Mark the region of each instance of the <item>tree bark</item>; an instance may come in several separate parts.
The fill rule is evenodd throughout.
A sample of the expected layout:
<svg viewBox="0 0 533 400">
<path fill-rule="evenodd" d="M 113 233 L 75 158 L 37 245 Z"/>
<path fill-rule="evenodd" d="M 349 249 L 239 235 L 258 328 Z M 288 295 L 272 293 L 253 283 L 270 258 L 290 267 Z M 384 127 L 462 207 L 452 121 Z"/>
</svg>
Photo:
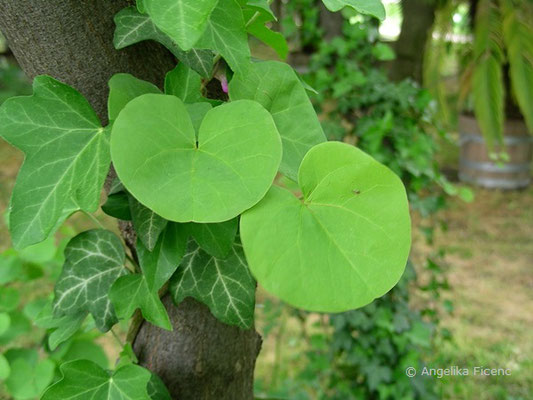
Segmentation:
<svg viewBox="0 0 533 400">
<path fill-rule="evenodd" d="M 396 60 L 391 64 L 390 73 L 391 78 L 395 80 L 401 80 L 409 77 L 422 84 L 423 74 L 423 65 L 424 53 L 429 35 L 435 19 L 436 0 L 401 0 L 403 18 L 400 36 L 395 44 Z"/>
<path fill-rule="evenodd" d="M 40 74 L 48 74 L 78 89 L 89 101 L 103 122 L 107 123 L 108 80 L 115 73 L 126 72 L 162 87 L 164 74 L 174 66 L 175 60 L 165 49 L 155 43 L 144 43 L 119 51 L 114 49 L 112 42 L 114 28 L 113 17 L 119 10 L 132 3 L 126 0 L 0 0 L 0 29 L 7 38 L 10 48 L 28 77 L 32 78 Z M 166 298 L 164 302 L 174 328 L 174 332 L 168 332 L 143 322 L 134 341 L 141 365 L 148 367 L 161 376 L 175 400 L 253 400 L 253 371 L 261 340 L 255 330 L 244 331 L 234 327 L 230 327 L 216 320 L 205 306 L 192 299 L 186 299 L 177 308 Z"/>
<path fill-rule="evenodd" d="M 328 41 L 334 38 L 334 37 L 341 36 L 343 27 L 344 19 L 341 12 L 332 12 L 327 9 L 321 0 L 320 0 L 318 5 L 320 8 L 320 26 L 323 30 L 324 34 L 323 38 Z"/>
</svg>

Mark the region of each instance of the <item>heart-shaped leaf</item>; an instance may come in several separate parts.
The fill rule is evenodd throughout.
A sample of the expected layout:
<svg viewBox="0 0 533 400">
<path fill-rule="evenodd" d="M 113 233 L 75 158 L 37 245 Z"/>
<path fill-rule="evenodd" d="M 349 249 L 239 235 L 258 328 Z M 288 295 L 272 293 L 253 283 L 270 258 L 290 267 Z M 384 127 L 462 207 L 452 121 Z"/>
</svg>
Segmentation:
<svg viewBox="0 0 533 400">
<path fill-rule="evenodd" d="M 268 291 L 294 306 L 308 310 L 328 312 L 340 312 L 363 306 L 389 291 L 398 281 L 404 271 L 410 247 L 410 220 L 407 198 L 402 182 L 392 171 L 355 147 L 339 142 L 328 142 L 315 147 L 305 156 L 299 171 L 299 185 L 303 195 L 302 200 L 286 189 L 274 186 L 261 202 L 241 216 L 241 237 L 250 267 L 258 282 Z"/>
<path fill-rule="evenodd" d="M 161 91 L 154 85 L 149 82 L 141 80 L 130 74 L 121 73 L 113 75 L 108 84 L 110 89 L 108 101 L 108 113 L 110 121 L 114 120 L 122 109 L 128 102 L 141 95 L 149 93 L 161 93 Z"/>
<path fill-rule="evenodd" d="M 164 86 L 165 86 L 165 94 L 171 94 L 180 98 L 185 103 L 190 103 L 201 102 L 203 99 L 201 92 L 201 76 L 182 63 L 180 63 L 172 70 L 166 74 Z"/>
<path fill-rule="evenodd" d="M 271 113 L 283 142 L 283 157 L 280 168 L 281 172 L 290 178 L 296 180 L 299 166 L 304 156 L 314 145 L 324 142 L 326 139 L 315 111 L 300 80 L 292 68 L 284 63 L 272 61 L 253 63 L 246 73 L 236 73 L 229 86 L 229 93 L 232 100 L 248 99 L 257 101 Z"/>
<path fill-rule="evenodd" d="M 252 101 L 235 101 L 208 111 L 199 129 L 198 145 L 193 125 L 183 102 L 175 96 L 147 94 L 134 99 L 122 111 L 113 126 L 111 145 L 112 158 L 118 175 L 128 191 L 142 203 L 164 218 L 179 222 L 222 222 L 235 217 L 258 202 L 268 190 L 271 185 L 281 158 L 281 142 L 272 117 L 260 104 Z"/>
</svg>

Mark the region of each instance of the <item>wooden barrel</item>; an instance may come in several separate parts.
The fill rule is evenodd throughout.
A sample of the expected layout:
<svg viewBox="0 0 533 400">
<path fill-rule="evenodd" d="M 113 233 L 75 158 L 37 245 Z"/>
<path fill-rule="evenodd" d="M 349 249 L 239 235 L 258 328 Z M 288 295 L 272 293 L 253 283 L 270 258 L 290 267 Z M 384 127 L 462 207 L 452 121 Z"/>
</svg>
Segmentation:
<svg viewBox="0 0 533 400">
<path fill-rule="evenodd" d="M 504 127 L 504 137 L 505 149 L 494 149 L 498 151 L 505 150 L 509 156 L 509 161 L 505 163 L 496 163 L 490 160 L 486 144 L 476 120 L 473 116 L 460 115 L 459 120 L 460 144 L 460 157 L 459 180 L 487 188 L 512 190 L 527 187 L 531 181 L 531 171 L 533 151 L 533 137 L 528 134 L 525 122 L 518 120 L 507 120 Z"/>
</svg>

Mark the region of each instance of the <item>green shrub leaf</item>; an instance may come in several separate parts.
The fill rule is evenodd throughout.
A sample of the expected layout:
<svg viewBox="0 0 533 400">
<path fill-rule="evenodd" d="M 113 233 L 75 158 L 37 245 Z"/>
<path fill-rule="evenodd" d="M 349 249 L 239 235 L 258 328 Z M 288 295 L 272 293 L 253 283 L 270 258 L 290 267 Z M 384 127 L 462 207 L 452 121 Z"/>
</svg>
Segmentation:
<svg viewBox="0 0 533 400">
<path fill-rule="evenodd" d="M 328 312 L 341 312 L 366 305 L 392 288 L 400 278 L 405 268 L 410 246 L 410 220 L 406 194 L 402 182 L 394 173 L 357 148 L 340 142 L 328 142 L 315 147 L 305 156 L 299 171 L 299 185 L 304 197 L 300 200 L 288 190 L 274 186 L 261 202 L 241 215 L 240 232 L 250 269 L 260 284 L 268 291 L 294 306 L 308 310 Z"/>
<path fill-rule="evenodd" d="M 190 234 L 195 240 L 201 248 L 211 255 L 218 258 L 224 258 L 229 254 L 233 247 L 238 227 L 238 219 L 236 218 L 229 221 L 215 224 L 198 224 L 192 223 L 188 224 L 188 229 Z"/>
<path fill-rule="evenodd" d="M 280 62 L 268 61 L 253 64 L 246 73 L 236 73 L 229 86 L 229 92 L 232 100 L 246 99 L 255 100 L 262 105 L 272 114 L 283 143 L 283 157 L 280 167 L 280 171 L 292 179 L 296 180 L 299 166 L 304 156 L 311 147 L 326 140 L 321 126 L 314 109 L 297 75 L 289 65 Z"/>
<path fill-rule="evenodd" d="M 148 15 L 142 14 L 133 7 L 128 7 L 116 14 L 114 19 L 116 26 L 114 37 L 114 45 L 116 49 L 121 49 L 145 40 L 153 40 L 159 42 L 177 57 L 182 62 L 206 78 L 210 78 L 213 68 L 214 54 L 209 50 L 204 50 L 192 49 L 186 52 L 181 49 L 171 38 L 157 28 Z"/>
<path fill-rule="evenodd" d="M 215 317 L 226 324 L 235 325 L 245 329 L 251 328 L 253 324 L 255 301 L 255 293 L 256 283 L 249 271 L 241 244 L 235 243 L 229 255 L 224 260 L 211 256 L 202 250 L 192 239 L 188 246 L 188 252 L 185 256 L 181 265 L 170 281 L 170 291 L 177 305 L 187 297 L 192 297 L 208 306 Z"/>
<path fill-rule="evenodd" d="M 6 353 L 6 357 L 9 362 L 10 370 L 9 378 L 4 382 L 7 390 L 15 399 L 30 399 L 39 397 L 44 390 L 51 382 L 54 376 L 55 364 L 52 360 L 46 359 L 39 361 L 37 351 L 25 349 L 24 350 L 12 349 Z"/>
<path fill-rule="evenodd" d="M 54 315 L 58 317 L 66 315 L 79 315 L 85 312 L 91 313 L 98 328 L 103 331 L 109 330 L 117 320 L 112 306 L 108 296 L 109 289 L 116 279 L 128 272 L 124 266 L 125 255 L 122 243 L 116 235 L 109 231 L 99 229 L 84 232 L 73 238 L 68 244 L 65 250 L 65 256 L 66 260 L 61 274 L 56 283 L 54 291 L 55 295 L 53 306 Z"/>
<path fill-rule="evenodd" d="M 62 375 L 62 379 L 47 389 L 41 400 L 83 400 L 87 399 L 110 400 L 150 400 L 147 390 L 147 386 L 152 374 L 147 370 L 141 367 L 130 364 L 119 368 L 111 374 L 92 361 L 84 360 L 78 360 L 62 364 L 60 368 Z"/>
<path fill-rule="evenodd" d="M 108 144 L 108 130 L 103 128 L 92 108 L 82 95 L 72 88 L 46 76 L 39 76 L 33 81 L 34 95 L 26 97 L 16 97 L 8 100 L 0 107 L 0 136 L 25 153 L 26 157 L 17 179 L 11 201 L 10 230 L 14 247 L 22 248 L 46 239 L 72 212 L 79 210 L 94 212 L 99 204 L 100 194 L 110 163 Z"/>
<path fill-rule="evenodd" d="M 130 102 L 123 110 L 113 126 L 111 144 L 114 166 L 121 180 L 130 193 L 142 203 L 164 218 L 179 222 L 222 222 L 235 217 L 258 202 L 268 190 L 276 173 L 281 156 L 281 143 L 274 123 L 269 113 L 257 103 L 250 101 L 237 101 L 209 110 L 200 127 L 197 146 L 195 131 L 183 102 L 175 96 L 161 95 L 144 95 Z"/>
<path fill-rule="evenodd" d="M 155 85 L 137 78 L 132 75 L 123 73 L 113 75 L 108 84 L 110 89 L 108 101 L 108 108 L 109 120 L 115 120 L 119 113 L 128 102 L 141 95 L 149 93 L 162 93 Z"/>
<path fill-rule="evenodd" d="M 201 92 L 201 76 L 182 63 L 179 63 L 172 71 L 168 72 L 165 78 L 165 93 L 179 97 L 184 103 L 192 103 L 201 102 L 203 99 Z"/>
<path fill-rule="evenodd" d="M 139 238 L 149 251 L 153 250 L 161 233 L 167 225 L 168 221 L 158 215 L 148 208 L 139 203 L 136 199 L 130 196 L 129 201 L 133 224 L 136 232 Z"/>
</svg>

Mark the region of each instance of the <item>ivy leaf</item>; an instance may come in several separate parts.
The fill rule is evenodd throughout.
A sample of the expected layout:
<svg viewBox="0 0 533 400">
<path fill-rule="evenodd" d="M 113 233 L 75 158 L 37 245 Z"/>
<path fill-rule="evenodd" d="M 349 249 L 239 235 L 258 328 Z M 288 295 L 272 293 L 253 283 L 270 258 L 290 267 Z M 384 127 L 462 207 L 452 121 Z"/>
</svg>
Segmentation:
<svg viewBox="0 0 533 400">
<path fill-rule="evenodd" d="M 355 147 L 339 142 L 328 142 L 315 147 L 305 156 L 299 171 L 299 185 L 303 195 L 302 201 L 285 189 L 274 186 L 261 202 L 241 215 L 240 234 L 250 268 L 256 279 L 265 289 L 293 306 L 308 310 L 324 312 L 340 312 L 364 306 L 390 290 L 398 281 L 404 271 L 410 247 L 410 221 L 407 197 L 402 182 L 392 171 Z"/>
<path fill-rule="evenodd" d="M 116 26 L 113 43 L 116 49 L 121 49 L 145 40 L 153 40 L 162 44 L 181 61 L 197 72 L 202 76 L 206 78 L 210 78 L 212 73 L 214 58 L 213 53 L 209 50 L 204 50 L 192 49 L 186 52 L 181 49 L 171 38 L 158 29 L 148 15 L 142 14 L 134 7 L 127 7 L 116 14 L 114 19 Z"/>
<path fill-rule="evenodd" d="M 46 387 L 50 384 L 54 377 L 55 365 L 52 360 L 46 359 L 39 361 L 39 357 L 36 350 L 22 349 L 10 349 L 6 354 L 6 358 L 9 363 L 10 373 L 4 384 L 9 394 L 16 399 L 30 399 L 39 397 Z"/>
<path fill-rule="evenodd" d="M 217 5 L 218 0 L 143 0 L 144 8 L 158 28 L 165 33 L 184 50 L 190 50 L 202 35 L 206 29 L 209 17 Z"/>
<path fill-rule="evenodd" d="M 130 221 L 132 219 L 131 212 L 129 204 L 129 197 L 127 193 L 123 192 L 117 192 L 119 193 L 110 194 L 107 199 L 105 204 L 101 208 L 106 214 L 118 219 L 126 221 Z"/>
<path fill-rule="evenodd" d="M 102 128 L 99 120 L 89 104 L 81 94 L 72 88 L 47 76 L 38 76 L 33 82 L 34 95 L 30 96 L 10 98 L 0 108 L 0 136 L 25 153 L 25 161 L 19 173 L 11 198 L 10 230 L 14 247 L 21 248 L 43 241 L 72 213 L 78 210 L 95 212 L 99 204 L 100 194 L 110 163 L 108 138 L 109 134 L 107 129 Z"/>
<path fill-rule="evenodd" d="M 48 341 L 48 346 L 53 351 L 62 343 L 63 343 L 72 337 L 81 327 L 87 316 L 87 312 L 83 312 L 75 315 L 66 315 L 59 317 L 55 317 L 53 314 L 52 302 L 48 302 L 38 315 L 34 322 L 36 326 L 49 330 Z"/>
<path fill-rule="evenodd" d="M 207 112 L 199 131 L 197 144 L 195 130 L 183 102 L 175 96 L 149 94 L 136 98 L 123 109 L 113 126 L 111 145 L 113 162 L 118 175 L 128 191 L 143 204 L 164 218 L 178 222 L 222 222 L 233 218 L 259 201 L 271 185 L 281 158 L 281 144 L 275 125 L 269 113 L 258 103 L 246 100 L 233 102 L 215 108 Z"/>
<path fill-rule="evenodd" d="M 165 93 L 179 97 L 184 103 L 193 103 L 202 101 L 203 99 L 201 92 L 201 76 L 189 68 L 185 64 L 180 63 L 172 70 L 166 74 L 165 81 Z"/>
<path fill-rule="evenodd" d="M 150 380 L 148 383 L 147 388 L 148 394 L 151 400 L 172 400 L 167 388 L 163 382 L 160 377 L 153 373 Z"/>
<path fill-rule="evenodd" d="M 283 34 L 273 31 L 264 24 L 273 20 L 268 14 L 263 13 L 254 18 L 254 14 L 250 15 L 250 18 L 246 18 L 249 22 L 246 27 L 248 33 L 249 33 L 276 51 L 280 59 L 284 60 L 287 58 L 289 50 L 288 44 Z"/>
<path fill-rule="evenodd" d="M 152 251 L 157 242 L 160 235 L 167 225 L 168 221 L 158 215 L 148 208 L 139 203 L 136 199 L 130 196 L 129 201 L 133 224 L 136 232 L 143 243 L 149 251 Z"/>
<path fill-rule="evenodd" d="M 236 73 L 229 86 L 229 92 L 231 100 L 248 99 L 257 101 L 269 111 L 274 119 L 283 143 L 283 157 L 280 167 L 280 171 L 291 179 L 296 180 L 299 166 L 304 156 L 311 147 L 326 140 L 325 136 L 313 107 L 297 75 L 289 65 L 279 62 L 269 61 L 252 64 L 246 73 Z"/>
<path fill-rule="evenodd" d="M 110 89 L 108 101 L 108 108 L 109 120 L 112 121 L 116 118 L 121 110 L 128 102 L 141 95 L 149 93 L 161 93 L 161 91 L 154 85 L 146 81 L 137 78 L 130 74 L 121 73 L 113 75 L 108 84 Z"/>
<path fill-rule="evenodd" d="M 190 234 L 195 240 L 201 248 L 211 255 L 218 258 L 224 258 L 229 254 L 233 247 L 238 227 L 238 218 L 233 219 L 225 222 L 213 224 L 201 224 L 191 223 L 187 226 Z"/>
<path fill-rule="evenodd" d="M 140 308 L 144 318 L 153 324 L 168 330 L 172 329 L 166 310 L 159 297 L 158 291 L 171 276 L 179 265 L 185 251 L 186 239 L 177 224 L 170 224 L 165 230 L 153 252 L 149 252 L 147 248 L 139 240 L 136 247 L 140 262 L 142 274 L 134 274 L 121 277 L 112 286 L 109 295 L 119 318 L 129 319 L 136 309 Z"/>
<path fill-rule="evenodd" d="M 56 317 L 67 315 L 78 315 L 85 312 L 91 313 L 94 318 L 97 327 L 102 331 L 109 330 L 113 324 L 117 322 L 113 308 L 108 296 L 109 289 L 116 279 L 128 272 L 124 266 L 125 255 L 122 243 L 116 235 L 109 231 L 98 229 L 84 232 L 73 238 L 68 244 L 65 250 L 65 256 L 66 260 L 61 274 L 55 286 L 55 297 L 53 305 L 53 312 Z"/>
<path fill-rule="evenodd" d="M 235 0 L 219 0 L 217 5 L 210 17 L 206 30 L 204 34 L 197 43 L 196 47 L 204 49 L 211 49 L 221 54 L 233 71 L 237 72 L 245 72 L 250 64 L 251 57 L 242 9 Z"/>
<path fill-rule="evenodd" d="M 181 265 L 170 281 L 170 291 L 176 304 L 178 304 L 187 297 L 192 297 L 208 306 L 214 316 L 221 321 L 230 325 L 236 325 L 244 329 L 252 328 L 254 315 L 256 283 L 249 271 L 241 245 L 235 243 L 228 257 L 221 259 L 211 256 L 202 250 L 192 239 L 188 246 L 188 252 L 185 256 Z"/>
<path fill-rule="evenodd" d="M 147 391 L 147 386 L 152 374 L 147 370 L 141 367 L 130 364 L 119 368 L 111 374 L 104 370 L 97 364 L 91 361 L 85 360 L 77 360 L 71 362 L 65 363 L 60 366 L 60 370 L 62 374 L 62 379 L 50 387 L 43 395 L 42 400 L 84 400 L 88 399 L 109 400 L 151 400 Z"/>
<path fill-rule="evenodd" d="M 380 0 L 322 0 L 327 9 L 333 12 L 339 11 L 345 7 L 349 7 L 362 14 L 370 15 L 375 17 L 382 21 L 385 19 L 385 9 L 383 5 Z"/>
</svg>

